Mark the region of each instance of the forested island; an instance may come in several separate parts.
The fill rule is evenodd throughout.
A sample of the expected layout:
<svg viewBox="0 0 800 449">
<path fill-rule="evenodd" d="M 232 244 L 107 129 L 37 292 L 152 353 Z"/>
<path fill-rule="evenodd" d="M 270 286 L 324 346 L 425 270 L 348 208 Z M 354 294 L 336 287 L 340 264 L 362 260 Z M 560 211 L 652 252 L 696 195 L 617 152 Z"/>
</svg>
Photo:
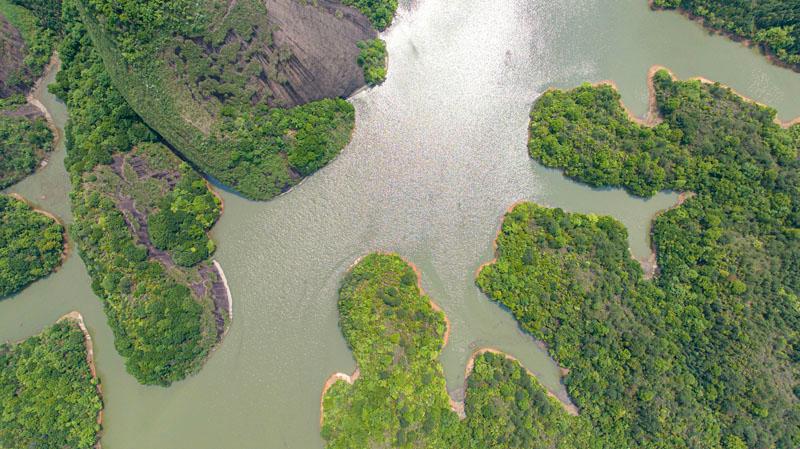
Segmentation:
<svg viewBox="0 0 800 449">
<path fill-rule="evenodd" d="M 50 58 L 54 45 L 54 33 L 42 25 L 41 21 L 34 13 L 19 5 L 19 1 L 0 0 L 0 190 L 19 181 L 31 173 L 42 163 L 53 144 L 53 133 L 48 127 L 43 111 L 27 102 L 26 96 L 36 80 L 41 76 Z"/>
<path fill-rule="evenodd" d="M 433 307 L 431 301 L 418 286 L 418 278 L 412 266 L 395 254 L 370 254 L 357 262 L 350 270 L 342 283 L 339 300 L 340 326 L 358 364 L 357 372 L 352 376 L 335 375 L 323 391 L 322 434 L 328 448 L 361 448 L 384 447 L 413 448 L 511 448 L 558 447 L 565 442 L 578 447 L 591 447 L 591 434 L 587 425 L 564 410 L 519 363 L 499 354 L 488 352 L 476 354 L 466 384 L 465 417 L 460 417 L 447 393 L 441 365 L 438 360 L 446 330 L 444 314 Z"/>
<path fill-rule="evenodd" d="M 121 3 L 104 0 L 77 1 L 77 9 L 113 84 L 138 115 L 196 167 L 250 198 L 264 200 L 277 196 L 328 163 L 349 141 L 354 125 L 353 105 L 342 99 L 366 84 L 378 84 L 385 76 L 385 50 L 375 29 L 383 29 L 392 21 L 397 1 L 348 0 L 343 4 L 271 0 L 266 2 L 254 0 L 196 2 L 188 0 L 165 2 L 150 1 Z"/>
<path fill-rule="evenodd" d="M 75 221 L 70 231 L 92 278 L 92 288 L 103 301 L 118 351 L 125 357 L 128 370 L 142 383 L 164 385 L 184 378 L 199 368 L 213 346 L 222 337 L 229 323 L 228 298 L 219 296 L 213 287 L 220 281 L 218 272 L 209 259 L 215 248 L 206 233 L 221 213 L 221 204 L 201 177 L 173 154 L 127 105 L 113 86 L 80 18 L 75 0 L 63 3 L 63 23 L 61 11 L 45 10 L 52 22 L 59 23 L 60 55 L 64 65 L 51 89 L 64 99 L 70 111 L 70 120 L 66 129 L 67 145 L 66 165 L 73 187 L 71 198 Z"/>
<path fill-rule="evenodd" d="M 99 380 L 95 377 L 92 359 L 91 341 L 79 314 L 73 313 L 63 318 L 40 334 L 13 345 L 0 345 L 0 432 L 0 446 L 7 449 L 26 449 L 30 448 L 53 449 L 88 449 L 97 447 L 101 425 L 102 399 L 100 395 Z"/>
<path fill-rule="evenodd" d="M 675 81 L 665 69 L 652 74 L 652 85 L 662 122 L 651 129 L 631 121 L 621 106 L 619 94 L 609 85 L 583 86 L 566 92 L 553 90 L 539 98 L 532 109 L 529 146 L 532 157 L 551 167 L 563 168 L 568 176 L 599 186 L 619 186 L 644 197 L 665 188 L 697 193 L 681 206 L 657 216 L 651 233 L 660 271 L 653 281 L 643 280 L 641 268 L 628 254 L 625 229 L 612 218 L 573 214 L 523 203 L 506 216 L 498 241 L 498 260 L 481 271 L 477 283 L 491 298 L 507 306 L 525 329 L 548 344 L 555 361 L 571 370 L 566 380 L 568 391 L 606 447 L 624 447 L 798 448 L 800 419 L 800 312 L 797 293 L 800 286 L 800 161 L 800 125 L 785 129 L 775 122 L 775 110 L 745 100 L 723 86 L 699 81 Z"/>
<path fill-rule="evenodd" d="M 65 248 L 64 228 L 55 218 L 46 213 L 35 210 L 22 200 L 10 195 L 0 194 L 0 299 L 17 292 L 36 280 L 48 275 L 60 265 Z"/>
<path fill-rule="evenodd" d="M 743 40 L 757 44 L 779 62 L 800 70 L 800 4 L 795 0 L 762 0 L 750 2 L 734 2 L 723 0 L 648 0 L 653 8 L 670 9 L 677 9 L 693 19 L 697 20 L 710 29 L 726 33 L 738 40 Z"/>
</svg>

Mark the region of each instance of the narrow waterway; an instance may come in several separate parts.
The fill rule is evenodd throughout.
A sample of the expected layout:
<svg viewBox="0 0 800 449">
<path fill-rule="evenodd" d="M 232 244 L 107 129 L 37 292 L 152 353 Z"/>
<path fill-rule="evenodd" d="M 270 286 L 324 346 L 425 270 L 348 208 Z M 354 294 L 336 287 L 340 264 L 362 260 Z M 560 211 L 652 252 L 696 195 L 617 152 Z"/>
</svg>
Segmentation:
<svg viewBox="0 0 800 449">
<path fill-rule="evenodd" d="M 446 312 L 453 326 L 450 341 L 441 358 L 451 393 L 459 396 L 466 360 L 475 348 L 493 346 L 515 356 L 549 388 L 562 392 L 556 367 L 504 310 L 487 300 L 474 286 L 475 269 L 493 257 L 492 243 L 505 209 L 518 200 L 528 200 L 573 211 L 611 214 L 628 226 L 633 254 L 647 257 L 650 220 L 654 213 L 675 203 L 676 194 L 661 194 L 645 202 L 617 190 L 597 190 L 572 182 L 528 159 L 526 148 L 528 110 L 538 95 L 550 86 L 570 87 L 585 81 L 615 79 L 629 107 L 638 115 L 647 111 L 646 72 L 653 63 L 668 66 L 681 77 L 700 75 L 725 82 L 745 94 L 776 107 L 784 119 L 800 113 L 800 75 L 773 66 L 754 51 L 708 33 L 676 14 L 649 12 L 645 0 L 548 2 L 536 0 L 418 0 L 403 5 L 395 25 L 385 33 L 390 55 L 389 78 L 383 86 L 356 95 L 357 126 L 353 141 L 336 160 L 286 195 L 266 203 L 254 203 L 223 191 L 225 214 L 213 232 L 234 300 L 235 317 L 227 338 L 198 375 L 167 388 L 139 386 L 126 372 L 81 260 L 73 253 L 61 270 L 11 298 L 0 301 L 0 340 L 16 340 L 32 334 L 72 309 L 81 311 L 95 340 L 96 359 L 106 398 L 104 449 L 320 448 L 318 399 L 325 379 L 333 372 L 352 372 L 355 364 L 338 328 L 337 291 L 344 270 L 358 257 L 372 250 L 397 251 L 420 267 L 424 288 Z M 63 169 L 63 143 L 46 168 L 11 189 L 69 221 L 67 176 Z M 62 125 L 66 115 L 62 105 L 44 91 L 38 95 Z"/>
</svg>

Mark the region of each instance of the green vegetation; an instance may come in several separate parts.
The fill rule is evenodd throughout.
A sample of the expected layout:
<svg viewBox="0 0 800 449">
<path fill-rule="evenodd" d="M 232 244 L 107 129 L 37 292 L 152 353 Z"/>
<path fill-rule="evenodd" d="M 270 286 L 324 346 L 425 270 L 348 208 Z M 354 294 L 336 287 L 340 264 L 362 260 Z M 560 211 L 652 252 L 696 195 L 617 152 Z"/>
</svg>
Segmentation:
<svg viewBox="0 0 800 449">
<path fill-rule="evenodd" d="M 352 385 L 344 381 L 336 381 L 325 393 L 322 434 L 329 448 L 510 448 L 557 447 L 561 440 L 577 444 L 569 447 L 590 447 L 588 427 L 577 419 L 569 416 L 518 363 L 488 352 L 475 358 L 473 373 L 468 378 L 465 409 L 469 417 L 462 422 L 450 407 L 441 366 L 438 361 L 445 330 L 444 314 L 433 309 L 428 298 L 418 290 L 416 276 L 411 267 L 396 255 L 370 254 L 359 262 L 347 275 L 340 290 L 339 308 L 342 331 L 356 358 L 360 375 Z"/>
<path fill-rule="evenodd" d="M 148 229 L 151 240 L 157 248 L 171 251 L 175 262 L 180 266 L 191 267 L 208 258 L 215 248 L 213 241 L 208 238 L 207 232 L 214 224 L 220 213 L 220 202 L 208 188 L 204 180 L 191 169 L 186 163 L 180 165 L 181 179 L 172 191 L 160 201 L 159 211 L 148 216 Z"/>
<path fill-rule="evenodd" d="M 49 30 L 59 36 L 62 32 L 61 15 L 61 0 L 10 0 L 10 2 L 23 7 L 30 11 L 37 19 L 37 24 L 40 29 Z"/>
<path fill-rule="evenodd" d="M 38 117 L 33 119 L 17 116 L 3 115 L 0 108 L 0 190 L 19 181 L 26 176 L 34 172 L 36 168 L 44 158 L 47 150 L 52 146 L 53 135 L 44 118 Z"/>
<path fill-rule="evenodd" d="M 50 29 L 43 27 L 41 22 L 37 15 L 24 7 L 26 2 L 22 1 L 0 0 L 0 16 L 5 17 L 21 34 L 25 43 L 24 65 L 19 72 L 11 75 L 5 82 L 7 86 L 14 86 L 21 92 L 32 86 L 34 81 L 42 74 L 44 68 L 49 61 L 55 45 L 56 33 Z"/>
<path fill-rule="evenodd" d="M 384 30 L 392 23 L 398 5 L 396 0 L 342 0 L 342 3 L 356 8 L 369 18 L 375 28 L 380 31 Z"/>
<path fill-rule="evenodd" d="M 654 0 L 653 5 L 660 8 L 671 9 L 678 8 L 694 16 L 702 19 L 703 24 L 713 29 L 731 33 L 739 37 L 751 40 L 760 44 L 781 61 L 794 66 L 800 66 L 800 4 L 795 0 L 763 0 L 748 2 L 732 2 L 724 0 Z"/>
<path fill-rule="evenodd" d="M 49 274 L 60 264 L 64 248 L 63 227 L 53 219 L 33 210 L 24 202 L 7 195 L 0 195 L 0 298 L 17 292 L 34 281 Z"/>
<path fill-rule="evenodd" d="M 44 449 L 91 449 L 97 441 L 100 428 L 96 418 L 103 406 L 97 388 L 97 381 L 93 378 L 87 359 L 87 351 L 83 333 L 76 321 L 64 319 L 40 334 L 13 346 L 0 345 L 0 446 L 9 449 L 39 448 Z"/>
<path fill-rule="evenodd" d="M 368 85 L 373 86 L 380 84 L 386 79 L 387 73 L 386 62 L 387 56 L 386 43 L 380 38 L 371 40 L 359 42 L 358 44 L 360 51 L 358 63 L 363 69 L 365 79 Z"/>
<path fill-rule="evenodd" d="M 134 110 L 156 131 L 199 169 L 252 199 L 266 200 L 286 191 L 305 177 L 327 164 L 349 141 L 354 124 L 354 108 L 343 99 L 327 99 L 303 103 L 297 91 L 303 88 L 289 79 L 296 75 L 290 69 L 291 49 L 275 44 L 265 5 L 255 0 L 195 2 L 185 1 L 114 2 L 106 0 L 81 0 L 77 2 L 84 22 L 113 82 Z M 384 11 L 389 5 L 377 7 L 382 16 L 391 17 Z M 377 77 L 380 70 L 370 69 Z"/>
<path fill-rule="evenodd" d="M 71 198 L 75 223 L 70 230 L 92 278 L 92 288 L 103 301 L 109 324 L 114 332 L 116 348 L 125 359 L 128 371 L 144 384 L 168 385 L 197 371 L 220 335 L 214 328 L 214 308 L 206 262 L 187 269 L 176 265 L 181 250 L 191 251 L 191 246 L 182 246 L 170 254 L 159 250 L 150 239 L 147 222 L 167 209 L 185 224 L 193 242 L 203 241 L 198 251 L 206 257 L 213 249 L 213 242 L 196 235 L 198 229 L 209 229 L 220 213 L 217 202 L 201 179 L 168 150 L 138 117 L 115 88 L 81 21 L 76 2 L 67 0 L 64 4 L 64 40 L 60 48 L 63 67 L 52 90 L 67 102 L 71 118 L 67 126 L 67 166 L 73 186 Z"/>
<path fill-rule="evenodd" d="M 775 111 L 746 101 L 720 85 L 673 81 L 667 71 L 659 71 L 653 81 L 663 123 L 652 130 L 629 122 L 621 111 L 618 95 L 608 86 L 583 86 L 567 92 L 548 91 L 532 108 L 530 153 L 545 164 L 565 168 L 568 175 L 596 185 L 621 185 L 634 193 L 647 195 L 660 188 L 692 190 L 697 196 L 656 218 L 652 234 L 661 273 L 652 281 L 643 280 L 641 267 L 629 257 L 625 228 L 612 218 L 580 215 L 523 203 L 506 216 L 498 241 L 498 261 L 482 270 L 476 282 L 487 295 L 508 307 L 524 328 L 547 343 L 555 360 L 571 369 L 566 381 L 569 393 L 599 437 L 603 447 L 716 448 L 797 448 L 800 444 L 800 309 L 797 304 L 800 287 L 800 161 L 800 128 L 783 129 L 774 122 Z M 664 175 L 634 179 L 656 168 Z M 647 153 L 646 171 L 639 163 Z"/>
<path fill-rule="evenodd" d="M 340 289 L 339 300 L 340 326 L 358 364 L 361 377 L 352 385 L 339 381 L 329 389 L 324 399 L 324 422 L 322 433 L 328 448 L 412 447 L 443 448 L 458 447 L 462 434 L 458 416 L 450 410 L 442 369 L 437 360 L 446 328 L 442 312 L 433 311 L 429 298 L 420 293 L 414 271 L 400 257 L 393 255 L 370 254 L 358 263 L 347 275 Z"/>
</svg>

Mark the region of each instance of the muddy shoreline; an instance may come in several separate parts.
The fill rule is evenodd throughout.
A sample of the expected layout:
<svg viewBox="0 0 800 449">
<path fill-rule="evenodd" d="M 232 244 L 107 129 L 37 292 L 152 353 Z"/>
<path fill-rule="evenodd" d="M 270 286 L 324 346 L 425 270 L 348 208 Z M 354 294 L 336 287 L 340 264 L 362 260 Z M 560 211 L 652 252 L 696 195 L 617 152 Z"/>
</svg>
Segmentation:
<svg viewBox="0 0 800 449">
<path fill-rule="evenodd" d="M 68 320 L 74 321 L 79 327 L 84 336 L 84 342 L 86 349 L 86 356 L 92 378 L 95 381 L 97 392 L 102 404 L 103 400 L 103 396 L 102 385 L 99 380 L 94 360 L 93 342 L 85 323 L 83 316 L 77 311 L 73 311 L 57 319 L 57 322 Z M 92 447 L 95 449 L 101 449 L 101 445 L 100 440 L 102 435 L 103 413 L 102 407 L 97 416 L 97 424 L 101 427 L 97 435 L 97 443 Z"/>
</svg>

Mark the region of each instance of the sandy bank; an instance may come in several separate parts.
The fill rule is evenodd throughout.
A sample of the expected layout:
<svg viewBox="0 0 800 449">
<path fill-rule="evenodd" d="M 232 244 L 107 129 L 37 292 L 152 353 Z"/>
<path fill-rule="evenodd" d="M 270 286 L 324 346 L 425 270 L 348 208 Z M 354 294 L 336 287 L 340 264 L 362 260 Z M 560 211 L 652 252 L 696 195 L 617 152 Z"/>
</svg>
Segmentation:
<svg viewBox="0 0 800 449">
<path fill-rule="evenodd" d="M 84 336 L 84 342 L 86 349 L 87 363 L 89 366 L 92 378 L 95 381 L 98 395 L 102 403 L 103 397 L 102 387 L 98 378 L 94 359 L 93 344 L 92 339 L 85 324 L 83 316 L 77 311 L 73 311 L 58 319 L 57 322 L 60 322 L 64 320 L 69 320 L 73 321 L 78 325 Z M 103 413 L 102 407 L 97 416 L 97 424 L 101 426 L 101 431 L 102 433 Z M 101 449 L 100 438 L 100 434 L 98 434 L 98 441 L 93 448 L 98 449 Z"/>
<path fill-rule="evenodd" d="M 320 414 L 319 423 L 321 427 L 324 422 L 324 399 L 327 392 L 335 383 L 341 380 L 346 382 L 350 385 L 353 385 L 356 380 L 360 377 L 360 369 L 357 367 L 352 375 L 348 375 L 340 372 L 333 373 L 325 382 L 320 399 Z"/>
<path fill-rule="evenodd" d="M 26 96 L 27 102 L 38 109 L 44 116 L 46 121 L 54 136 L 52 147 L 47 153 L 51 152 L 56 148 L 63 136 L 61 131 L 56 125 L 50 112 L 39 99 L 35 94 L 41 89 L 48 89 L 43 84 L 48 77 L 53 71 L 58 72 L 62 66 L 57 52 L 54 52 L 50 60 L 44 70 L 42 75 L 34 84 Z M 47 158 L 45 158 L 40 166 L 41 167 L 46 165 Z"/>
<path fill-rule="evenodd" d="M 441 313 L 445 323 L 446 327 L 443 337 L 442 349 L 448 343 L 451 329 L 451 324 L 449 320 L 441 307 L 432 300 L 426 293 L 422 287 L 421 282 L 421 272 L 417 266 L 405 258 L 395 253 L 387 252 L 371 252 L 357 258 L 353 263 L 348 266 L 346 272 L 349 272 L 369 254 L 376 254 L 396 256 L 401 258 L 406 264 L 410 266 L 415 273 L 417 278 L 417 287 L 421 296 L 427 297 L 433 310 Z M 326 381 L 323 388 L 320 399 L 320 425 L 322 427 L 324 415 L 324 398 L 329 388 L 339 380 L 344 381 L 351 385 L 360 377 L 360 370 L 357 365 L 353 375 L 349 375 L 339 372 L 332 374 Z"/>
<path fill-rule="evenodd" d="M 233 309 L 232 311 L 233 304 L 232 297 L 228 283 L 224 273 L 219 263 L 215 259 L 212 262 L 217 271 L 222 282 L 225 288 L 228 306 L 227 309 L 229 319 L 232 320 L 233 316 Z"/>
<path fill-rule="evenodd" d="M 716 84 L 725 89 L 729 90 L 734 94 L 749 103 L 764 107 L 772 108 L 767 105 L 742 94 L 731 87 L 721 83 L 699 76 L 686 78 L 687 81 L 699 81 L 704 84 L 712 85 Z M 661 70 L 666 70 L 674 81 L 679 81 L 679 79 L 669 68 L 659 65 L 655 65 L 649 68 L 647 82 L 651 89 L 653 89 L 653 79 L 656 73 Z M 800 123 L 800 116 L 794 118 L 790 120 L 784 121 L 780 120 L 776 115 L 774 119 L 775 123 L 783 128 L 787 128 L 795 124 Z M 653 90 L 649 105 L 650 109 L 655 108 L 656 114 L 658 110 Z M 626 106 L 620 101 L 621 106 L 627 110 Z"/>
</svg>

